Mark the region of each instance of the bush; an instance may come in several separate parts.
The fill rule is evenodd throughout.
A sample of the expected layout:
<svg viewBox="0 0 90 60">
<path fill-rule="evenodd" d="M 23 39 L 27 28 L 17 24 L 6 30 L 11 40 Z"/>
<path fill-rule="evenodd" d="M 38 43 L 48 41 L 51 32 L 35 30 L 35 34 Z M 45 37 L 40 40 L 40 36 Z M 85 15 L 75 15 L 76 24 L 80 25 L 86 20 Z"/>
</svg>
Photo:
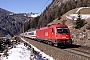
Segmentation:
<svg viewBox="0 0 90 60">
<path fill-rule="evenodd" d="M 90 30 L 90 22 L 86 27 L 87 30 Z"/>
<path fill-rule="evenodd" d="M 84 19 L 81 19 L 81 15 L 79 14 L 78 13 L 78 17 L 75 23 L 76 24 L 75 28 L 78 29 L 82 27 L 86 24 Z"/>
<path fill-rule="evenodd" d="M 62 24 L 66 24 L 64 23 L 68 20 L 64 20 L 63 19 Z"/>
</svg>

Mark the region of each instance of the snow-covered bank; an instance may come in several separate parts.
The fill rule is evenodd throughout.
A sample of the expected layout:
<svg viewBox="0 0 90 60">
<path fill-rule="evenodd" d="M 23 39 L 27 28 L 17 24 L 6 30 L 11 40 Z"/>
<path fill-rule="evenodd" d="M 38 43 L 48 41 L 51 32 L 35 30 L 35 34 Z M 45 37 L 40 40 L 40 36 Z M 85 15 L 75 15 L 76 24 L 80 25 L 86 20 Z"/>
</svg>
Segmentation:
<svg viewBox="0 0 90 60">
<path fill-rule="evenodd" d="M 38 54 L 39 55 L 41 55 L 41 58 L 40 58 L 37 56 L 36 60 L 56 60 L 54 58 L 48 55 L 41 51 L 37 48 L 22 38 L 20 36 L 21 39 L 31 45 L 32 49 L 33 47 L 34 49 Z"/>
<path fill-rule="evenodd" d="M 49 55 L 47 55 L 43 52 L 36 48 L 36 47 L 27 42 L 27 41 L 22 38 L 21 39 L 26 42 L 17 42 L 12 46 L 12 48 L 8 48 L 8 49 L 6 49 L 7 51 L 6 52 L 4 51 L 5 52 L 0 54 L 1 56 L 0 56 L 0 60 L 16 60 L 17 59 L 17 60 L 54 60 L 53 57 L 51 57 Z M 34 51 L 33 51 L 34 48 Z M 12 41 L 12 40 L 11 40 Z M 14 41 L 14 40 L 13 41 Z M 15 40 L 16 41 L 16 40 Z M 34 53 L 35 52 L 35 53 Z"/>
<path fill-rule="evenodd" d="M 69 16 L 65 16 L 69 19 L 72 20 L 77 20 L 78 16 L 78 14 L 71 14 Z M 90 14 L 81 14 L 81 18 L 86 20 L 86 19 L 90 18 Z"/>
<path fill-rule="evenodd" d="M 80 7 L 82 8 L 77 8 L 79 9 L 75 12 L 77 13 L 81 10 L 85 8 L 88 8 L 86 9 L 90 8 L 90 7 Z"/>
<path fill-rule="evenodd" d="M 85 19 L 85 20 L 90 18 L 90 11 L 89 13 L 90 7 L 81 7 L 76 9 L 75 13 L 72 12 L 67 15 L 66 18 L 67 18 L 71 20 L 77 20 L 78 17 L 78 13 L 80 13 L 81 19 Z"/>
<path fill-rule="evenodd" d="M 20 60 L 30 60 L 30 57 L 31 51 L 26 48 L 28 47 L 25 47 L 23 43 L 21 43 L 17 45 L 16 44 L 15 48 L 10 49 L 7 53 L 8 53 L 8 56 L 6 57 L 1 57 L 1 59 L 0 60 L 17 60 L 15 59 Z"/>
</svg>

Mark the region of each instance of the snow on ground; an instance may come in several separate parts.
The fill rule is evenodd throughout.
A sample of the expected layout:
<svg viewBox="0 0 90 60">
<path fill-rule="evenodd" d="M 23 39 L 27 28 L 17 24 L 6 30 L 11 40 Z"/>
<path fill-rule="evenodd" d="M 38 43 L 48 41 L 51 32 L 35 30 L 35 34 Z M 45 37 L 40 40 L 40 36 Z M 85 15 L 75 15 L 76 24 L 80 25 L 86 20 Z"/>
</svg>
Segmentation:
<svg viewBox="0 0 90 60">
<path fill-rule="evenodd" d="M 39 16 L 39 14 L 31 14 L 31 17 L 35 17 Z"/>
<path fill-rule="evenodd" d="M 9 34 L 6 35 L 7 38 L 12 36 Z"/>
<path fill-rule="evenodd" d="M 67 16 L 65 17 L 71 20 L 77 20 L 78 16 L 78 14 L 70 14 Z M 80 14 L 82 19 L 86 19 L 90 18 L 90 14 Z M 76 13 L 77 13 L 82 9 L 86 8 L 90 8 L 90 7 L 80 7 L 82 8 L 77 8 L 77 9 Z"/>
<path fill-rule="evenodd" d="M 39 55 L 41 55 L 43 56 L 39 59 L 38 58 L 38 56 L 36 60 L 55 60 L 53 57 L 51 57 L 38 49 L 36 47 L 29 43 L 25 40 L 22 38 L 21 39 L 29 44 L 33 47 L 35 51 L 37 51 Z"/>
<path fill-rule="evenodd" d="M 80 7 L 82 8 L 77 8 L 79 9 L 75 12 L 78 13 L 81 9 L 86 8 L 90 8 L 90 7 Z"/>
<path fill-rule="evenodd" d="M 70 15 L 66 16 L 68 19 L 73 20 L 77 20 L 78 16 L 78 14 L 68 14 Z M 90 18 L 90 14 L 80 14 L 82 19 L 86 19 Z"/>
<path fill-rule="evenodd" d="M 39 55 L 41 55 L 41 58 L 40 56 L 36 56 L 36 58 L 33 57 L 35 56 L 32 56 L 33 53 L 29 50 L 31 49 L 27 49 L 29 48 L 23 44 L 25 43 L 21 43 L 19 44 L 14 46 L 12 49 L 8 50 L 7 54 L 8 52 L 8 56 L 3 56 L 3 52 L 2 55 L 0 58 L 0 60 L 30 60 L 30 58 L 34 58 L 33 59 L 34 60 L 54 60 L 52 56 L 51 58 L 50 56 L 45 54 L 45 53 L 41 51 L 34 46 L 27 42 L 27 43 L 31 45 L 32 49 L 33 47 L 34 49 L 38 54 Z M 26 42 L 22 37 L 21 39 Z"/>
<path fill-rule="evenodd" d="M 18 44 L 20 45 L 16 45 L 16 47 L 11 49 L 7 52 L 8 54 L 8 56 L 6 57 L 1 57 L 1 59 L 0 60 L 30 60 L 30 55 L 31 51 L 26 48 L 28 47 L 25 47 L 23 43 Z"/>
</svg>

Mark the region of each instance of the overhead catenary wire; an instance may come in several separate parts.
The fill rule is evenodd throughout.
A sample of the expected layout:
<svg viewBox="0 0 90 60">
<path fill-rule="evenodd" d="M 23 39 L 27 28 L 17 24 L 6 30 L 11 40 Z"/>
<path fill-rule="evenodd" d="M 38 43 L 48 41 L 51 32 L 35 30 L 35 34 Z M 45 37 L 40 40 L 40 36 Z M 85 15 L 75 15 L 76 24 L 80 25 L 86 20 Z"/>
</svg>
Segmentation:
<svg viewBox="0 0 90 60">
<path fill-rule="evenodd" d="M 46 1 L 46 2 L 39 12 L 39 13 L 43 11 L 42 10 L 46 5 L 49 1 L 49 0 Z"/>
</svg>

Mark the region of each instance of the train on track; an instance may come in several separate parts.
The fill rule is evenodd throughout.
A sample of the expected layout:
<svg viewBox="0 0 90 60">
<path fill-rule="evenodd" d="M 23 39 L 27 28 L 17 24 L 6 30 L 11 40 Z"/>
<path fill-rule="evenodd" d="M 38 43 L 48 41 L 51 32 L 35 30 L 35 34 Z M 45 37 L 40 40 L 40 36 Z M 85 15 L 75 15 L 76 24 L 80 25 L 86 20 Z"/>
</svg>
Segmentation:
<svg viewBox="0 0 90 60">
<path fill-rule="evenodd" d="M 52 24 L 54 25 L 50 25 L 36 30 L 28 32 L 22 33 L 19 35 L 30 38 L 35 40 L 44 42 L 50 45 L 58 46 L 65 45 L 71 45 L 72 44 L 72 40 L 70 35 L 70 31 L 68 27 L 64 24 Z"/>
</svg>

